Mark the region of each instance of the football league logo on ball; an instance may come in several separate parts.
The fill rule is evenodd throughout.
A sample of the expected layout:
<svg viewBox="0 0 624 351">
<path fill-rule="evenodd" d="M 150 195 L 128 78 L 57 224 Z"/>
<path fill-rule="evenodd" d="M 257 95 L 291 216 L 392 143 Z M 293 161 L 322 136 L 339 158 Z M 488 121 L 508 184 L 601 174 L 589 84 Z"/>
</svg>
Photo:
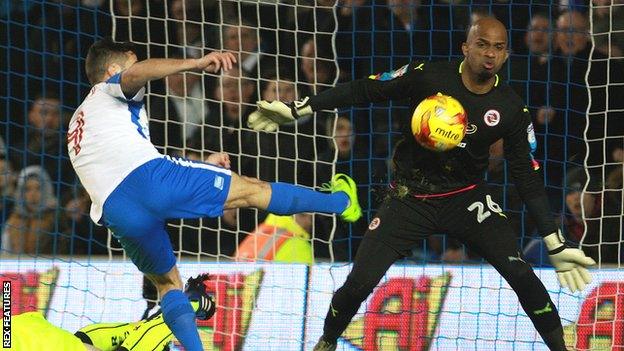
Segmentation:
<svg viewBox="0 0 624 351">
<path fill-rule="evenodd" d="M 411 129 L 416 140 L 421 146 L 434 151 L 446 151 L 458 146 L 466 134 L 467 118 L 465 110 L 459 101 L 452 97 L 438 92 L 437 94 L 429 97 L 420 102 L 413 113 L 411 123 Z"/>
</svg>

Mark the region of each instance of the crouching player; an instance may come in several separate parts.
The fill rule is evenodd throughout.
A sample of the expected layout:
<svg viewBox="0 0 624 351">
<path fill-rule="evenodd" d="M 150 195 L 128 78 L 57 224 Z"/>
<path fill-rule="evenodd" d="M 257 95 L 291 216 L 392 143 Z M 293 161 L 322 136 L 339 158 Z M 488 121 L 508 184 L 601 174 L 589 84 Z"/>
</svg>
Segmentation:
<svg viewBox="0 0 624 351">
<path fill-rule="evenodd" d="M 163 316 L 160 311 L 150 317 L 137 322 L 123 323 L 95 323 L 82 328 L 74 334 L 55 326 L 48 322 L 40 312 L 28 312 L 12 317 L 12 346 L 9 350 L 22 351 L 30 351 L 34 350 L 43 351 L 61 350 L 70 351 L 141 351 L 146 350 L 155 351 L 168 350 L 168 346 L 174 336 L 163 320 Z M 213 298 L 205 292 L 204 281 L 208 279 L 208 275 L 201 275 L 196 278 L 191 278 L 186 282 L 185 293 L 188 297 L 198 319 L 207 320 L 215 314 L 215 304 Z"/>
</svg>

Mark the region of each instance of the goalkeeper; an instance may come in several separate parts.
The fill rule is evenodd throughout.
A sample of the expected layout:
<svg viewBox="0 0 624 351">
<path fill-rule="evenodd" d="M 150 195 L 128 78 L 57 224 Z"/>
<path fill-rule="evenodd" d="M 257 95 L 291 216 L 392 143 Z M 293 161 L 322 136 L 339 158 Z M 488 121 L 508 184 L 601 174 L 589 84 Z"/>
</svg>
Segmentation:
<svg viewBox="0 0 624 351">
<path fill-rule="evenodd" d="M 10 350 L 21 351 L 29 351 L 33 350 L 44 351 L 52 350 L 85 351 L 158 351 L 167 350 L 173 336 L 171 331 L 164 322 L 162 313 L 158 312 L 150 318 L 132 323 L 97 323 L 86 326 L 74 334 L 57 327 L 48 322 L 40 312 L 28 312 L 12 317 L 12 330 L 11 330 L 13 342 Z M 192 302 L 196 318 L 208 321 L 215 313 L 215 303 L 211 296 L 206 293 L 203 282 L 208 279 L 208 275 L 201 275 L 196 278 L 189 278 L 185 288 L 185 293 Z"/>
<path fill-rule="evenodd" d="M 462 62 L 412 63 L 392 72 L 353 81 L 292 103 L 258 101 L 258 109 L 249 118 L 249 126 L 257 130 L 273 131 L 278 125 L 321 110 L 393 100 L 408 99 L 413 110 L 420 101 L 439 92 L 452 96 L 461 102 L 467 112 L 468 123 L 466 135 L 458 147 L 447 152 L 434 152 L 420 146 L 406 125 L 403 139 L 396 147 L 393 158 L 395 180 L 391 184 L 391 196 L 378 208 L 377 218 L 373 219 L 358 249 L 352 269 L 343 286 L 334 293 L 325 321 L 323 335 L 314 350 L 335 350 L 337 341 L 360 306 L 395 260 L 410 254 L 410 249 L 428 235 L 444 232 L 457 238 L 489 262 L 506 280 L 516 293 L 523 308 L 550 350 L 565 350 L 562 325 L 556 308 L 544 286 L 520 255 L 516 236 L 507 218 L 492 198 L 493 191 L 483 181 L 488 162 L 490 145 L 502 138 L 511 176 L 549 250 L 550 259 L 556 270 L 560 284 L 573 292 L 584 288 L 592 279 L 586 267 L 596 263 L 580 250 L 567 247 L 553 219 L 541 179 L 531 155 L 531 144 L 536 143 L 530 116 L 519 96 L 499 80 L 498 72 L 508 56 L 506 27 L 496 19 L 487 17 L 476 22 L 469 28 L 466 40 L 461 46 L 464 57 Z"/>
<path fill-rule="evenodd" d="M 215 72 L 232 68 L 236 58 L 230 53 L 213 52 L 198 59 L 149 59 L 139 62 L 131 44 L 104 39 L 94 43 L 89 49 L 85 64 L 86 74 L 93 86 L 70 120 L 68 138 L 69 157 L 73 167 L 92 200 L 90 215 L 94 222 L 106 225 L 111 230 L 135 265 L 153 281 L 161 298 L 163 319 L 187 351 L 203 350 L 195 322 L 195 317 L 190 303 L 182 291 L 182 285 L 171 243 L 165 228 L 165 220 L 173 218 L 221 217 L 224 209 L 252 207 L 283 215 L 304 212 L 319 212 L 339 214 L 344 221 L 356 221 L 361 215 L 354 181 L 347 176 L 339 174 L 330 180 L 330 195 L 286 183 L 269 183 L 235 174 L 229 170 L 229 157 L 223 153 L 213 154 L 207 159 L 210 164 L 174 158 L 160 154 L 150 141 L 146 110 L 143 104 L 146 83 L 173 74 L 186 71 Z"/>
</svg>

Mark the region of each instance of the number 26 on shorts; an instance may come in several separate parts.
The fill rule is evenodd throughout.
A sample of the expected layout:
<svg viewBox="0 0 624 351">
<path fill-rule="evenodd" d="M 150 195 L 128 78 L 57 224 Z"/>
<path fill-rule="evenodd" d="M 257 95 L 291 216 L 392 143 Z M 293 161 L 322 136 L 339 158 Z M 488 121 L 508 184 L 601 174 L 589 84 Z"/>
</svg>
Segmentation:
<svg viewBox="0 0 624 351">
<path fill-rule="evenodd" d="M 491 216 L 492 212 L 500 215 L 506 218 L 506 215 L 502 213 L 502 209 L 497 203 L 493 201 L 490 195 L 486 195 L 486 200 L 485 204 L 480 201 L 476 201 L 471 204 L 466 209 L 471 212 L 477 209 L 477 222 L 482 223 L 486 219 Z"/>
</svg>

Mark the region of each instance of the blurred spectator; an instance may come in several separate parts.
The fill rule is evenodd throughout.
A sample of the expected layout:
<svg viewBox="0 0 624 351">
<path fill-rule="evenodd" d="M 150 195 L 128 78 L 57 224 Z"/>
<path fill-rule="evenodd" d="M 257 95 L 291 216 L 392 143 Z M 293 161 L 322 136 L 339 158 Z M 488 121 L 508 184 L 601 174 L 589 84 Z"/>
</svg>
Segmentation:
<svg viewBox="0 0 624 351">
<path fill-rule="evenodd" d="M 4 227 L 2 238 L 2 247 L 14 254 L 29 254 L 34 255 L 56 253 L 61 243 L 53 239 L 56 237 L 54 231 L 55 217 L 58 204 L 57 198 L 54 196 L 52 183 L 49 176 L 41 166 L 30 166 L 23 169 L 18 176 L 15 197 L 15 206 Z"/>
<path fill-rule="evenodd" d="M 568 190 L 565 199 L 568 210 L 565 217 L 565 227 L 568 232 L 568 238 L 581 243 L 581 247 L 586 254 L 601 264 L 610 263 L 620 263 L 622 258 L 622 241 L 621 234 L 624 227 L 622 221 L 622 174 L 620 166 L 619 171 L 611 173 L 606 183 L 608 190 L 602 193 L 588 192 L 583 192 L 586 180 L 585 170 L 580 168 L 570 171 L 567 178 Z M 589 184 L 587 189 L 597 188 Z"/>
<path fill-rule="evenodd" d="M 419 17 L 427 14 L 420 12 L 420 1 L 408 0 L 389 0 L 387 4 L 392 14 L 387 18 L 388 23 L 390 38 L 382 38 L 379 34 L 375 34 L 377 40 L 381 43 L 381 47 L 377 49 L 379 56 L 389 56 L 392 62 L 389 67 L 374 67 L 378 70 L 371 71 L 367 73 L 373 73 L 380 69 L 387 70 L 409 63 L 415 57 L 424 56 L 428 54 L 422 44 L 426 42 L 426 34 L 418 29 L 422 29 L 423 20 Z M 384 27 L 386 23 L 377 21 L 381 28 L 375 30 L 383 33 Z M 378 52 L 385 49 L 389 52 Z M 387 45 L 392 45 L 386 49 Z"/>
<path fill-rule="evenodd" d="M 313 37 L 319 46 L 330 49 L 327 58 L 333 58 L 332 44 L 334 39 L 333 35 L 336 31 L 336 20 L 333 9 L 338 0 L 306 0 L 311 6 L 300 6 L 306 1 L 295 2 L 280 1 L 277 8 L 261 7 L 261 34 L 263 38 L 263 52 L 277 54 L 276 61 L 279 67 L 280 72 L 285 70 L 288 76 L 295 77 L 297 73 L 291 69 L 297 67 L 294 59 L 302 44 Z M 279 33 L 273 33 L 269 30 L 262 30 L 267 27 L 266 21 L 262 21 L 268 17 L 275 18 L 275 11 L 279 12 L 278 17 L 279 21 L 274 25 Z M 343 47 L 336 32 L 336 51 Z M 353 45 L 349 41 L 349 46 Z M 272 15 L 267 16 L 268 12 Z"/>
<path fill-rule="evenodd" d="M 624 57 L 624 1 L 620 0 L 592 0 L 593 6 L 593 32 L 596 49 L 605 55 L 611 58 Z"/>
<path fill-rule="evenodd" d="M 11 212 L 13 205 L 13 199 L 15 184 L 15 175 L 12 168 L 11 163 L 4 156 L 0 158 L 0 227 L 2 227 L 9 216 Z"/>
<path fill-rule="evenodd" d="M 167 44 L 173 44 L 173 47 L 179 56 L 186 58 L 196 58 L 202 56 L 202 49 L 206 46 L 215 48 L 216 38 L 203 36 L 202 2 L 194 0 L 173 0 L 170 5 L 171 16 L 173 20 L 168 23 L 173 35 L 173 42 Z"/>
<path fill-rule="evenodd" d="M 248 115 L 254 110 L 256 98 L 255 93 L 255 82 L 244 74 L 239 68 L 235 67 L 221 76 L 219 82 L 213 92 L 209 109 L 210 113 L 204 126 L 203 130 L 198 130 L 192 141 L 198 149 L 206 149 L 211 152 L 228 152 L 232 158 L 232 170 L 251 176 L 257 176 L 256 157 L 257 152 L 256 133 L 248 130 L 246 126 Z"/>
<path fill-rule="evenodd" d="M 163 152 L 169 154 L 181 154 L 185 146 L 203 123 L 209 113 L 207 105 L 204 101 L 206 92 L 212 89 L 202 74 L 188 73 L 169 76 L 166 80 L 150 82 L 150 90 L 153 94 L 147 102 L 151 117 L 150 132 L 152 142 Z M 165 22 L 155 18 L 164 17 L 164 13 L 160 13 L 165 6 L 153 6 L 151 1 L 149 7 L 151 19 L 145 27 L 152 33 L 168 32 L 166 36 L 151 36 L 149 49 L 152 56 L 163 57 L 165 47 L 169 57 L 186 58 L 197 58 L 202 56 L 205 49 L 214 50 L 219 48 L 220 33 L 218 24 L 220 12 L 214 8 L 217 3 L 192 0 L 172 0 L 167 7 L 169 16 Z"/>
<path fill-rule="evenodd" d="M 78 255 L 104 255 L 108 253 L 108 232 L 106 228 L 102 226 L 96 226 L 92 221 L 89 215 L 91 201 L 87 192 L 81 185 L 75 194 L 65 201 L 62 207 L 63 211 L 59 219 L 59 225 L 61 233 L 63 237 L 61 241 L 67 243 L 66 247 L 60 248 L 56 253 Z"/>
<path fill-rule="evenodd" d="M 585 223 L 584 218 L 592 218 L 600 215 L 601 209 L 601 197 L 594 193 L 583 193 L 583 189 L 586 181 L 585 170 L 581 168 L 575 167 L 569 170 L 565 182 L 566 186 L 565 201 L 566 206 L 565 213 L 564 226 L 567 232 L 567 238 L 577 243 L 581 241 L 583 237 L 585 228 Z M 592 232 L 599 228 L 592 226 L 588 229 L 588 237 L 596 237 L 600 234 Z"/>
<path fill-rule="evenodd" d="M 73 184 L 75 176 L 68 159 L 65 137 L 63 130 L 64 123 L 59 99 L 50 92 L 46 95 L 37 97 L 33 102 L 28 113 L 24 140 L 14 143 L 10 149 L 9 155 L 13 165 L 17 168 L 21 168 L 31 165 L 39 165 L 43 166 L 52 179 L 54 193 L 59 194 L 67 186 Z"/>
<path fill-rule="evenodd" d="M 201 128 L 210 112 L 208 105 L 205 101 L 204 94 L 205 87 L 202 78 L 202 74 L 190 73 L 179 73 L 167 77 L 166 80 L 168 95 L 169 108 L 167 110 L 167 147 L 178 147 L 182 148 L 193 136 L 198 134 Z"/>
<path fill-rule="evenodd" d="M 525 100 L 532 114 L 537 141 L 537 149 L 534 156 L 538 161 L 545 176 L 545 185 L 556 211 L 561 211 L 562 181 L 565 158 L 564 154 L 566 133 L 565 126 L 565 116 L 563 112 L 557 113 L 553 107 L 552 84 L 552 77 L 561 77 L 561 66 L 553 64 L 552 45 L 552 30 L 550 20 L 545 14 L 538 13 L 533 15 L 527 27 L 527 31 L 524 38 L 529 55 L 511 55 L 510 62 L 510 84 Z"/>
<path fill-rule="evenodd" d="M 291 182 L 311 186 L 313 181 L 314 153 L 316 149 L 315 144 L 315 132 L 320 127 L 314 124 L 312 117 L 300 118 L 296 123 L 281 126 L 277 133 L 258 133 L 260 157 L 259 161 L 260 179 L 267 181 Z M 278 80 L 276 76 L 270 76 L 268 80 L 264 80 L 261 96 L 262 99 L 270 101 L 278 100 L 285 101 L 294 101 L 300 97 L 296 85 L 293 81 L 285 79 Z M 319 112 L 319 116 L 325 115 Z"/>
<path fill-rule="evenodd" d="M 317 45 L 313 37 L 304 43 L 300 51 L 300 68 L 303 75 L 299 79 L 309 84 L 305 84 L 307 91 L 304 95 L 313 94 L 317 94 L 324 89 L 332 85 L 336 74 L 336 65 L 334 61 L 327 58 L 330 55 L 325 51 L 321 50 L 317 50 Z"/>
<path fill-rule="evenodd" d="M 450 57 L 461 57 L 461 44 L 465 39 L 465 33 L 470 24 L 471 17 L 471 13 L 479 10 L 473 6 L 473 2 L 468 2 L 464 0 L 455 1 L 441 0 L 435 0 L 428 2 L 424 2 L 420 9 L 418 35 L 416 46 L 418 51 L 415 54 L 423 55 L 422 59 L 440 59 L 444 60 Z"/>
<path fill-rule="evenodd" d="M 223 50 L 233 52 L 237 59 L 237 64 L 239 68 L 255 77 L 260 76 L 259 69 L 274 69 L 274 67 L 266 67 L 260 64 L 261 54 L 261 43 L 259 34 L 257 28 L 253 27 L 249 22 L 241 26 L 225 25 L 222 30 L 223 36 Z"/>
<path fill-rule="evenodd" d="M 147 58 L 149 41 L 147 33 L 149 26 L 158 21 L 149 21 L 147 17 L 147 13 L 144 0 L 114 0 L 113 15 L 116 16 L 114 37 L 116 41 L 129 41 L 135 44 L 134 53 L 140 58 Z"/>
<path fill-rule="evenodd" d="M 358 245 L 365 232 L 369 222 L 374 217 L 373 213 L 383 198 L 387 182 L 387 170 L 385 159 L 368 158 L 368 149 L 353 147 L 357 142 L 358 135 L 354 134 L 354 128 L 349 117 L 339 115 L 336 119 L 332 118 L 327 124 L 327 135 L 332 136 L 332 139 L 328 139 L 329 147 L 326 151 L 318 155 L 318 160 L 315 164 L 317 186 L 328 179 L 329 175 L 337 173 L 349 174 L 354 180 L 358 186 L 358 194 L 360 203 L 365 214 L 362 219 L 352 224 L 336 221 L 336 228 L 333 238 L 333 252 L 336 260 L 348 260 L 353 258 Z M 319 224 L 317 233 L 330 233 L 334 224 L 332 217 L 322 216 L 317 216 Z M 324 241 L 314 241 L 314 249 L 316 257 L 329 257 L 329 248 Z M 321 236 L 321 240 L 328 240 L 329 238 Z"/>
<path fill-rule="evenodd" d="M 482 6 L 503 23 L 508 29 L 510 41 L 508 47 L 512 54 L 527 54 L 527 49 L 525 45 L 526 26 L 536 14 L 549 14 L 553 12 L 552 8 L 552 1 L 543 0 L 521 1 L 494 0 L 479 1 L 487 6 Z"/>
<path fill-rule="evenodd" d="M 310 233 L 312 230 L 312 214 L 301 213 L 290 216 L 278 216 L 270 213 L 261 224 L 240 243 L 237 249 L 235 259 L 244 262 L 269 261 L 314 264 L 314 254 L 310 242 L 311 238 Z"/>
<path fill-rule="evenodd" d="M 602 186 L 602 180 L 605 176 L 602 167 L 603 162 L 613 162 L 611 156 L 615 150 L 622 147 L 622 135 L 624 135 L 624 126 L 618 113 L 624 106 L 624 102 L 621 98 L 624 94 L 624 70 L 617 60 L 607 60 L 606 56 L 592 49 L 588 31 L 588 21 L 586 15 L 579 12 L 567 12 L 560 15 L 557 21 L 556 44 L 560 55 L 555 64 L 562 67 L 553 78 L 553 102 L 565 112 L 566 147 L 567 153 L 563 159 L 578 163 L 582 163 L 586 155 L 592 184 Z M 591 96 L 591 100 L 588 99 L 588 87 Z"/>
<path fill-rule="evenodd" d="M 336 15 L 337 25 L 335 39 L 336 58 L 340 69 L 340 81 L 346 81 L 365 77 L 374 72 L 390 69 L 391 63 L 390 50 L 392 33 L 389 24 L 392 15 L 389 8 L 382 3 L 377 3 L 371 0 L 337 0 Z M 329 28 L 334 29 L 332 22 Z M 406 49 L 403 45 L 400 49 Z"/>
</svg>

